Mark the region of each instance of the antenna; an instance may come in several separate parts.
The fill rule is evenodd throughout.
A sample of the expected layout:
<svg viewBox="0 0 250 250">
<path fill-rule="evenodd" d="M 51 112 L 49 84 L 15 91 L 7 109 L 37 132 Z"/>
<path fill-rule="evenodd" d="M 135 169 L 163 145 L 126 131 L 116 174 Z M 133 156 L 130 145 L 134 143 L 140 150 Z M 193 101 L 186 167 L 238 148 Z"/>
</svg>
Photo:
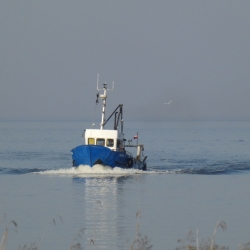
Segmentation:
<svg viewBox="0 0 250 250">
<path fill-rule="evenodd" d="M 99 82 L 99 72 L 97 75 L 97 91 L 99 92 L 98 86 Z"/>
<path fill-rule="evenodd" d="M 112 89 L 106 89 L 109 90 L 114 90 L 114 80 L 113 82 Z"/>
<path fill-rule="evenodd" d="M 98 94 L 100 90 L 103 90 L 104 87 L 107 91 L 108 90 L 112 90 L 110 91 L 114 90 L 114 80 L 112 83 L 112 88 L 111 89 L 107 89 L 107 85 L 106 81 L 103 85 L 105 86 L 102 88 L 99 88 L 99 72 L 97 75 L 97 88 Z"/>
<path fill-rule="evenodd" d="M 96 104 L 100 103 L 99 102 L 98 97 L 99 99 L 99 91 L 98 87 L 99 79 L 99 72 L 97 75 L 97 94 L 96 95 L 97 99 L 96 100 Z"/>
</svg>

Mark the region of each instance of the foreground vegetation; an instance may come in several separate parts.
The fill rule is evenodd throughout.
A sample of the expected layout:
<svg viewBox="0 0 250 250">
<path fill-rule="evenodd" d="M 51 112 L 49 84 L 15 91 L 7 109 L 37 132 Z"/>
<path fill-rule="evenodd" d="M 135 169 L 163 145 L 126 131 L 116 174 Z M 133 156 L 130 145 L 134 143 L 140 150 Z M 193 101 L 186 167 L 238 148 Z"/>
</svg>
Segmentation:
<svg viewBox="0 0 250 250">
<path fill-rule="evenodd" d="M 226 246 L 220 246 L 215 243 L 215 236 L 218 229 L 221 228 L 224 232 L 226 229 L 226 223 L 222 221 L 217 223 L 212 235 L 210 239 L 199 241 L 198 232 L 197 229 L 196 237 L 192 231 L 190 231 L 185 239 L 179 239 L 177 243 L 181 246 L 175 248 L 175 250 L 227 250 L 230 248 Z M 153 246 L 150 239 L 146 236 L 142 236 L 139 231 L 140 219 L 140 212 L 137 212 L 136 216 L 137 220 L 136 227 L 135 238 L 132 243 L 128 250 L 152 250 Z M 7 243 L 9 231 L 9 226 L 14 227 L 15 231 L 17 231 L 17 223 L 13 220 L 8 223 L 6 227 L 0 243 L 0 250 L 7 250 Z M 84 233 L 84 229 L 80 229 L 73 240 L 69 249 L 70 250 L 82 250 L 84 249 L 80 242 L 81 239 Z M 39 242 L 34 242 L 28 245 L 19 246 L 19 250 L 39 250 L 43 239 L 47 230 L 46 229 Z M 248 243 L 239 245 L 238 250 L 250 250 L 250 242 Z M 95 245 L 95 241 L 91 238 L 89 244 L 95 248 L 93 249 L 98 249 Z M 56 220 L 53 218 L 48 226 L 52 224 L 56 225 Z M 60 221 L 63 222 L 62 218 L 59 216 Z"/>
</svg>

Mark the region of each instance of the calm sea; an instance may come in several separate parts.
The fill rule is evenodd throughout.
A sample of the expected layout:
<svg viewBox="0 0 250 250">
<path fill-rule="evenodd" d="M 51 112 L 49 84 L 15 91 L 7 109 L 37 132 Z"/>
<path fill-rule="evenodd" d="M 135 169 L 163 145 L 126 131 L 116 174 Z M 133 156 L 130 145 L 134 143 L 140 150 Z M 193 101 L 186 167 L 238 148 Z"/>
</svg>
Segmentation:
<svg viewBox="0 0 250 250">
<path fill-rule="evenodd" d="M 74 170 L 71 166 L 71 148 L 82 144 L 81 134 L 85 128 L 89 128 L 91 123 L 87 122 L 0 122 L 0 239 L 8 226 L 8 238 L 7 249 L 17 249 L 21 246 L 29 245 L 34 242 L 42 249 L 67 249 L 79 242 L 84 249 L 129 250 L 136 235 L 136 225 L 139 225 L 139 232 L 150 239 L 154 249 L 160 250 L 165 249 L 170 250 L 180 246 L 178 239 L 185 239 L 192 229 L 195 238 L 198 230 L 199 240 L 211 238 L 217 221 L 225 221 L 228 227 L 224 232 L 219 228 L 215 237 L 215 242 L 220 245 L 228 246 L 232 249 L 237 249 L 240 243 L 247 243 L 250 239 L 250 122 L 215 122 L 126 122 L 124 126 L 127 139 L 131 139 L 139 131 L 139 142 L 145 145 L 144 155 L 148 156 L 147 164 L 148 172 L 116 169 L 112 170 L 99 166 L 91 171 L 86 165 Z M 138 224 L 136 215 L 140 211 L 140 219 Z M 17 224 L 17 228 L 11 223 L 13 219 Z"/>
</svg>

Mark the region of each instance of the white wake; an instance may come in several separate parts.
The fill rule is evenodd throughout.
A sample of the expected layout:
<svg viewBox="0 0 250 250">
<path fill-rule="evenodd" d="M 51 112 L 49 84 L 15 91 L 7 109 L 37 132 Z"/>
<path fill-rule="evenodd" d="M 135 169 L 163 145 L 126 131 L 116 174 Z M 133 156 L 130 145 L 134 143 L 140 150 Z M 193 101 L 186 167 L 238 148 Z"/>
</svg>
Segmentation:
<svg viewBox="0 0 250 250">
<path fill-rule="evenodd" d="M 54 175 L 73 176 L 121 176 L 125 175 L 144 174 L 148 172 L 140 170 L 134 169 L 125 169 L 117 167 L 113 168 L 97 164 L 92 167 L 91 167 L 87 165 L 80 165 L 79 167 L 63 168 L 55 170 L 47 170 L 39 172 L 35 172 L 38 174 L 49 175 Z"/>
</svg>

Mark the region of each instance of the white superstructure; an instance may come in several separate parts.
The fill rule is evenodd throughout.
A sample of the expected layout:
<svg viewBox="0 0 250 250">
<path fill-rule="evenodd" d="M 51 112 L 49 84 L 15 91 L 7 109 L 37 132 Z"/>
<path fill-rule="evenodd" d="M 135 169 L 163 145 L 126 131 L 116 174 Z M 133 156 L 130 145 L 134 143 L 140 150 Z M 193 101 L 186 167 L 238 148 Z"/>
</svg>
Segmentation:
<svg viewBox="0 0 250 250">
<path fill-rule="evenodd" d="M 86 129 L 85 132 L 84 136 L 85 144 L 88 145 L 99 145 L 108 147 L 112 150 L 117 151 L 122 151 L 124 147 L 123 138 L 124 140 L 123 134 L 119 133 L 119 130 L 115 130 L 95 129 Z"/>
</svg>

